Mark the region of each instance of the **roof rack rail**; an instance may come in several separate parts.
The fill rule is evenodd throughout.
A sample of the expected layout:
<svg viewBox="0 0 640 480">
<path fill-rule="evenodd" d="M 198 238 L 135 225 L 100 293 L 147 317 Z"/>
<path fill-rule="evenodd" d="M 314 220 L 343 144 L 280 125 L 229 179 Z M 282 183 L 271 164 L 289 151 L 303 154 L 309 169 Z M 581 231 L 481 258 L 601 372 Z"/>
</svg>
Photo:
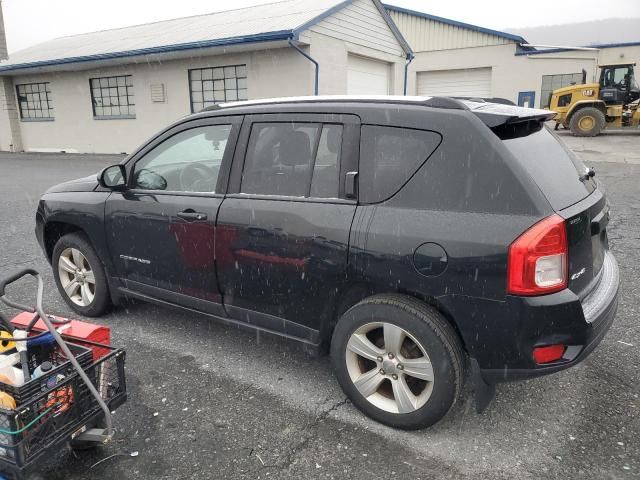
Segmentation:
<svg viewBox="0 0 640 480">
<path fill-rule="evenodd" d="M 474 102 L 496 103 L 500 104 L 509 105 L 516 105 L 514 102 L 508 99 L 500 97 L 473 97 L 459 96 L 455 96 L 456 99 L 461 100 L 466 100 Z"/>
<path fill-rule="evenodd" d="M 431 107 L 436 108 L 463 110 L 469 109 L 465 103 L 460 99 L 449 97 L 439 97 L 379 95 L 328 95 L 324 96 L 312 96 L 272 98 L 221 103 L 206 107 L 196 113 L 224 110 L 230 108 L 250 106 L 306 103 L 335 102 L 340 103 L 344 102 L 365 103 L 391 103 Z"/>
<path fill-rule="evenodd" d="M 197 112 L 196 113 L 200 112 L 215 111 L 222 109 L 221 105 L 219 104 L 216 104 L 208 106 Z"/>
<path fill-rule="evenodd" d="M 423 105 L 435 108 L 449 109 L 462 110 L 469 110 L 469 108 L 462 102 L 459 99 L 450 97 L 431 97 L 423 102 Z"/>
</svg>

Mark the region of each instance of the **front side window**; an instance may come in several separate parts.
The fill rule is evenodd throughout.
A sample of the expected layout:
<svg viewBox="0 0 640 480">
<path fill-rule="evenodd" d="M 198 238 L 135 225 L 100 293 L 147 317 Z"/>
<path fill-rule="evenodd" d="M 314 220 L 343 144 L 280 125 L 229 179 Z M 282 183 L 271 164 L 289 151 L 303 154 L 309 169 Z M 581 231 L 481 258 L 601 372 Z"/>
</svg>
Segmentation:
<svg viewBox="0 0 640 480">
<path fill-rule="evenodd" d="M 202 68 L 189 70 L 189 75 L 191 102 L 191 111 L 195 113 L 207 107 L 220 103 L 243 100 L 247 100 L 247 70 L 246 65 L 234 65 L 209 68 Z"/>
<path fill-rule="evenodd" d="M 343 129 L 342 125 L 309 123 L 255 123 L 252 127 L 246 154 L 240 193 L 266 195 L 324 198 L 337 198 L 339 193 L 339 181 L 340 155 L 342 144 Z"/>
<path fill-rule="evenodd" d="M 160 190 L 180 192 L 198 192 L 215 193 L 217 181 L 231 131 L 232 125 L 216 125 L 199 127 L 177 133 L 154 148 L 135 164 L 133 175 L 133 188 L 145 190 Z"/>
<path fill-rule="evenodd" d="M 20 84 L 16 86 L 20 116 L 22 120 L 54 120 L 54 115 L 53 106 L 51 97 L 50 82 L 43 82 L 41 83 Z"/>
<path fill-rule="evenodd" d="M 603 69 L 602 74 L 603 80 L 601 85 L 605 88 L 613 88 L 622 89 L 626 88 L 630 80 L 631 76 L 632 70 L 625 66 L 626 67 L 611 68 Z"/>
<path fill-rule="evenodd" d="M 100 119 L 127 118 L 135 118 L 135 106 L 132 75 L 125 75 L 123 76 L 117 76 L 97 78 L 90 79 L 91 94 L 94 118 Z"/>
</svg>

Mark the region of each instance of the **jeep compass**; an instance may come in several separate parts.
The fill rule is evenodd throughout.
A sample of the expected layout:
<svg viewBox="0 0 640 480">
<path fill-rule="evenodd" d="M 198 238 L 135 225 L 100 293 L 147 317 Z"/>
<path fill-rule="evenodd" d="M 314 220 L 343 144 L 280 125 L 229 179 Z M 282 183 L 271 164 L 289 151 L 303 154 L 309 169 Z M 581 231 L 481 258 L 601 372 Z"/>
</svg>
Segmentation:
<svg viewBox="0 0 640 480">
<path fill-rule="evenodd" d="M 187 117 L 166 128 L 121 162 L 94 176 L 54 186 L 40 199 L 36 235 L 52 266 L 59 292 L 76 313 L 98 317 L 126 297 L 189 310 L 225 322 L 297 340 L 316 350 L 330 349 L 337 379 L 355 406 L 371 417 L 395 428 L 414 429 L 430 426 L 446 415 L 460 395 L 466 371 L 473 384 L 478 409 L 487 405 L 495 383 L 528 378 L 563 370 L 583 360 L 600 342 L 613 321 L 618 304 L 618 266 L 608 247 L 609 205 L 593 171 L 585 167 L 544 124 L 554 113 L 479 100 L 435 97 L 314 97 L 227 103 Z"/>
</svg>

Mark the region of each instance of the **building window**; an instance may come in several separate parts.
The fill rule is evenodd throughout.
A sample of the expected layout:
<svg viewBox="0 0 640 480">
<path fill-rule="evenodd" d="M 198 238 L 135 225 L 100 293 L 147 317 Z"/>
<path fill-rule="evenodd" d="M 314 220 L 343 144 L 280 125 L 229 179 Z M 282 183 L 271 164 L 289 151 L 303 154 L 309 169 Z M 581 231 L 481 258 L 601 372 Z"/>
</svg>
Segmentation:
<svg viewBox="0 0 640 480">
<path fill-rule="evenodd" d="M 21 84 L 16 86 L 21 120 L 35 121 L 54 120 L 54 115 L 51 97 L 50 82 L 45 82 L 41 83 Z"/>
<path fill-rule="evenodd" d="M 541 96 L 541 108 L 548 108 L 553 91 L 573 84 L 581 84 L 583 81 L 583 73 L 573 73 L 571 74 L 543 75 L 542 77 Z"/>
<path fill-rule="evenodd" d="M 119 76 L 96 78 L 90 78 L 90 84 L 94 118 L 100 119 L 119 118 L 135 118 L 135 108 L 132 75 L 126 75 L 124 76 Z"/>
<path fill-rule="evenodd" d="M 247 100 L 247 72 L 246 65 L 237 65 L 220 67 L 195 69 L 189 70 L 191 105 L 192 112 L 197 112 L 209 106 L 219 103 L 242 100 Z"/>
</svg>

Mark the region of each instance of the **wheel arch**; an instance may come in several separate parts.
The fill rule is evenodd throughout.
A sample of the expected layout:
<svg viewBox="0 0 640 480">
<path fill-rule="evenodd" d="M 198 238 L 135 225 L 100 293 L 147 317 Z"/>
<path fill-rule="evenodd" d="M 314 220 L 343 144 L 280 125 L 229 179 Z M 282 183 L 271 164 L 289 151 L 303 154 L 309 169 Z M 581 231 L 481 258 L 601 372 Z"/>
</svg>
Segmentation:
<svg viewBox="0 0 640 480">
<path fill-rule="evenodd" d="M 324 327 L 322 337 L 323 344 L 330 343 L 333 332 L 341 316 L 348 310 L 360 302 L 371 297 L 382 294 L 395 295 L 412 299 L 417 300 L 433 308 L 441 314 L 447 322 L 453 329 L 456 334 L 465 354 L 469 354 L 464 337 L 461 332 L 458 325 L 453 316 L 437 298 L 414 291 L 404 290 L 389 290 L 376 288 L 365 283 L 358 283 L 352 285 L 344 291 L 336 303 L 334 312 L 328 322 Z"/>
<path fill-rule="evenodd" d="M 71 233 L 80 233 L 91 243 L 90 239 L 84 229 L 77 225 L 68 222 L 54 221 L 49 221 L 44 225 L 43 237 L 46 256 L 50 264 L 52 262 L 53 252 L 56 243 L 64 236 Z"/>
<path fill-rule="evenodd" d="M 575 103 L 567 113 L 565 120 L 565 126 L 568 126 L 571 121 L 571 119 L 576 113 L 584 108 L 588 107 L 592 107 L 596 108 L 602 112 L 606 116 L 607 111 L 606 104 L 601 100 L 583 100 Z"/>
</svg>

